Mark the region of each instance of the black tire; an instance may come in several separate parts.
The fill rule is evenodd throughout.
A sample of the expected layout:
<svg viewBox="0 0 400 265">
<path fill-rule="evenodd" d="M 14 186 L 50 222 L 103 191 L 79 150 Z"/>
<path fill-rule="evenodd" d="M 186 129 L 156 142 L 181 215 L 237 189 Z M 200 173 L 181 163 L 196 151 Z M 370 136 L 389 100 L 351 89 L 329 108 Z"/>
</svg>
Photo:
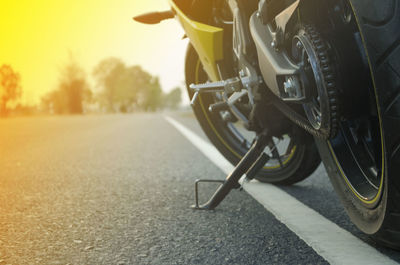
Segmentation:
<svg viewBox="0 0 400 265">
<path fill-rule="evenodd" d="M 256 177 L 259 181 L 283 185 L 290 185 L 300 181 L 306 178 L 314 172 L 321 162 L 319 154 L 312 137 L 301 130 L 300 128 L 296 127 L 301 135 L 296 142 L 296 148 L 288 162 L 282 167 L 271 169 L 264 168 Z M 215 102 L 215 98 L 210 94 L 201 94 L 197 102 L 193 107 L 195 115 L 205 133 L 210 140 L 226 159 L 235 165 L 237 164 L 247 151 L 249 147 L 242 144 L 238 139 L 228 128 L 226 124 L 218 113 L 212 113 L 208 111 L 208 106 Z M 190 84 L 202 83 L 206 82 L 208 78 L 201 65 L 198 55 L 193 47 L 189 45 L 186 56 L 185 70 L 186 84 L 190 98 L 192 98 L 193 94 L 189 87 Z M 281 122 L 290 122 L 286 120 Z"/>
<path fill-rule="evenodd" d="M 354 177 L 354 174 L 350 174 L 344 170 L 346 161 L 339 161 L 329 143 L 321 140 L 317 140 L 318 148 L 332 183 L 352 221 L 364 232 L 370 235 L 377 241 L 391 248 L 400 249 L 400 111 L 400 2 L 396 0 L 350 0 L 363 40 L 363 44 L 367 54 L 375 91 L 376 104 L 378 108 L 377 114 L 380 120 L 381 142 L 382 147 L 381 178 L 382 182 L 376 197 L 373 201 L 363 200 L 354 191 L 349 183 L 348 179 Z"/>
</svg>

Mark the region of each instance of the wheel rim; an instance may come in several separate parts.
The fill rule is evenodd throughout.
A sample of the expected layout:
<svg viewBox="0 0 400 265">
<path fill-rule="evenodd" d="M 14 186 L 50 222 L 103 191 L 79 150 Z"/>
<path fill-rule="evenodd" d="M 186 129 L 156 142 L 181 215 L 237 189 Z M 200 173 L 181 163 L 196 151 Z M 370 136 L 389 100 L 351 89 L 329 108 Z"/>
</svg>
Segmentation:
<svg viewBox="0 0 400 265">
<path fill-rule="evenodd" d="M 358 114 L 358 117 L 340 123 L 340 130 L 336 138 L 329 141 L 328 146 L 341 175 L 352 193 L 357 198 L 368 208 L 374 208 L 379 204 L 383 194 L 385 182 L 386 168 L 386 156 L 384 144 L 384 135 L 381 114 L 374 74 L 367 47 L 358 19 L 351 2 L 344 1 L 340 1 L 342 13 L 342 19 L 345 24 L 355 23 L 361 36 L 362 45 L 368 65 L 370 76 L 370 82 L 363 82 L 370 85 L 358 94 L 364 93 L 368 95 L 363 101 L 368 103 L 367 108 L 363 110 L 363 114 Z"/>
<path fill-rule="evenodd" d="M 384 162 L 382 151 L 382 137 L 378 117 L 368 116 L 347 121 L 341 122 L 341 128 L 337 137 L 329 142 L 330 148 L 343 177 L 353 193 L 357 197 L 364 203 L 372 207 L 376 205 L 381 195 L 383 187 L 384 172 L 383 168 Z"/>
</svg>

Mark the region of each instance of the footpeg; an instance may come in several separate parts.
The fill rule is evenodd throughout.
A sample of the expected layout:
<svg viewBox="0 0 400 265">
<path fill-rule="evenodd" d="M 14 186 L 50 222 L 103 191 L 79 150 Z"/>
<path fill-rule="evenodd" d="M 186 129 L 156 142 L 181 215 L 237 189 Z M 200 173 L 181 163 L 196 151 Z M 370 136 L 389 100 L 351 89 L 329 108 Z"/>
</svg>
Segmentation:
<svg viewBox="0 0 400 265">
<path fill-rule="evenodd" d="M 246 179 L 250 179 L 254 178 L 257 173 L 261 170 L 264 164 L 269 160 L 269 156 L 264 153 L 265 148 L 272 139 L 267 130 L 257 136 L 255 141 L 250 149 L 233 170 L 227 177 L 225 180 L 197 180 L 195 183 L 195 205 L 191 208 L 198 210 L 212 210 L 216 208 L 224 199 L 228 195 L 231 190 L 236 188 L 240 188 L 239 179 L 246 173 Z M 199 206 L 198 197 L 198 182 L 211 182 L 222 183 L 217 190 L 207 203 Z"/>
<path fill-rule="evenodd" d="M 241 78 L 236 77 L 234 78 L 233 78 L 221 81 L 205 83 L 203 84 L 193 84 L 189 85 L 190 89 L 194 91 L 194 95 L 191 102 L 191 105 L 195 105 L 195 104 L 200 93 L 209 93 L 224 92 L 231 93 L 240 91 L 242 88 Z"/>
<path fill-rule="evenodd" d="M 223 101 L 222 102 L 218 102 L 210 105 L 209 108 L 209 112 L 217 112 L 227 110 L 229 110 L 229 104 L 227 102 Z"/>
</svg>

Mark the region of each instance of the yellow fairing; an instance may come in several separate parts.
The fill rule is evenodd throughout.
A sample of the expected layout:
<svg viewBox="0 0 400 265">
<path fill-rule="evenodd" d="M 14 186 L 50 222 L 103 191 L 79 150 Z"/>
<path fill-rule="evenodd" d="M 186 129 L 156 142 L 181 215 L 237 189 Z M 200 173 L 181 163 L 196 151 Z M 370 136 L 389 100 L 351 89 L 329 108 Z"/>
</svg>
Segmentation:
<svg viewBox="0 0 400 265">
<path fill-rule="evenodd" d="M 174 0 L 169 0 L 170 4 L 172 8 L 175 12 L 184 29 L 186 34 L 190 40 L 193 46 L 197 52 L 204 68 L 209 77 L 213 81 L 218 81 L 220 77 L 217 66 L 217 61 L 222 60 L 223 58 L 223 29 L 216 27 L 197 22 L 192 20 L 183 13 L 181 9 L 177 6 Z"/>
</svg>

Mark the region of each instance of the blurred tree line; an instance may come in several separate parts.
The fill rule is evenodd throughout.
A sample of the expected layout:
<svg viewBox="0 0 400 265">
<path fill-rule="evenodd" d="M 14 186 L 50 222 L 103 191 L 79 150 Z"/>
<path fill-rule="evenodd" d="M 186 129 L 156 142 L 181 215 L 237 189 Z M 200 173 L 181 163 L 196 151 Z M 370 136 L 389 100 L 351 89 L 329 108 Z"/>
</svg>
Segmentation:
<svg viewBox="0 0 400 265">
<path fill-rule="evenodd" d="M 167 94 L 163 93 L 158 78 L 146 72 L 139 66 L 129 66 L 124 63 L 118 58 L 108 58 L 101 61 L 94 69 L 92 74 L 95 80 L 95 90 L 90 89 L 89 83 L 83 70 L 73 59 L 62 69 L 57 89 L 49 93 L 42 98 L 42 108 L 44 111 L 58 114 L 77 114 L 87 112 L 94 112 L 98 111 L 111 113 L 118 112 L 154 111 L 166 108 L 175 109 L 178 107 L 181 101 L 181 89 L 177 87 Z"/>
<path fill-rule="evenodd" d="M 59 114 L 79 114 L 89 112 L 107 112 L 111 113 L 120 112 L 149 111 L 155 111 L 167 108 L 172 109 L 178 108 L 182 97 L 181 90 L 178 86 L 168 93 L 162 91 L 158 77 L 152 75 L 145 71 L 139 66 L 131 66 L 127 65 L 118 58 L 108 58 L 101 61 L 94 69 L 92 73 L 95 83 L 94 89 L 91 88 L 88 78 L 85 72 L 74 59 L 70 55 L 70 61 L 61 69 L 58 84 L 55 90 L 51 91 L 41 98 L 40 112 Z M 18 115 L 28 115 L 37 113 L 38 109 L 34 106 L 23 105 L 18 101 L 22 94 L 21 81 L 21 76 L 8 65 L 3 64 L 0 68 L 0 116 L 6 116 L 10 113 Z"/>
<path fill-rule="evenodd" d="M 9 103 L 16 100 L 20 98 L 22 93 L 22 89 L 20 83 L 21 78 L 19 74 L 13 70 L 11 66 L 5 64 L 0 67 L 0 116 L 7 116 L 8 112 Z"/>
</svg>

